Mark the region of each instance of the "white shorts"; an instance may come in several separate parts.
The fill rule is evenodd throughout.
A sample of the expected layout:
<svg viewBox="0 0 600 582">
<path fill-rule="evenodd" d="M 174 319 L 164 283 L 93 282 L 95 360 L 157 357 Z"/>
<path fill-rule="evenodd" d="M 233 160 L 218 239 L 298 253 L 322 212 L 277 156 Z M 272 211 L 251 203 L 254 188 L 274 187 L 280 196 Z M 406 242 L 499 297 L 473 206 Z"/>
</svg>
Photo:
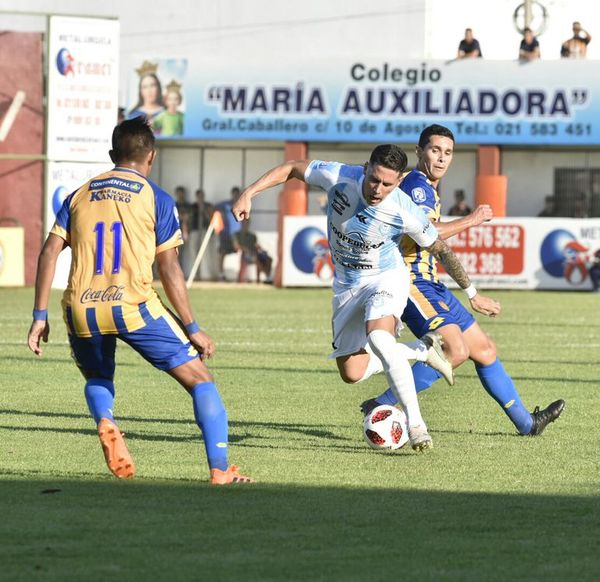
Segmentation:
<svg viewBox="0 0 600 582">
<path fill-rule="evenodd" d="M 396 336 L 398 336 L 402 328 L 401 317 L 407 303 L 409 292 L 409 275 L 406 269 L 394 269 L 365 281 L 359 286 L 345 289 L 335 294 L 332 300 L 332 311 L 333 351 L 329 358 L 334 358 L 356 353 L 365 348 L 367 344 L 366 322 L 387 316 L 392 315 L 397 319 Z"/>
</svg>

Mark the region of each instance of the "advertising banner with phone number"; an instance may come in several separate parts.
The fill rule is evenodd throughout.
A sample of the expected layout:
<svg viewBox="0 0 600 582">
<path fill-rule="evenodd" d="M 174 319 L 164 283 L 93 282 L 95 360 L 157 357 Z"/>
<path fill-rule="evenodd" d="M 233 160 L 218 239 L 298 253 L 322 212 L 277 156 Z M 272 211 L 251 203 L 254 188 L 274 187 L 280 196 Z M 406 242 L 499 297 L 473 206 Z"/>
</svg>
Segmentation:
<svg viewBox="0 0 600 582">
<path fill-rule="evenodd" d="M 592 286 L 590 271 L 595 266 L 600 270 L 600 219 L 538 218 L 493 219 L 493 221 L 467 230 L 451 238 L 447 241 L 476 285 L 483 288 L 579 290 L 590 290 Z M 447 275 L 441 275 L 441 280 L 449 286 L 456 286 Z"/>
<path fill-rule="evenodd" d="M 444 61 L 410 61 L 388 58 L 324 59 L 320 61 L 295 62 L 293 67 L 283 60 L 272 60 L 268 63 L 213 60 L 192 57 L 175 68 L 176 59 L 149 55 L 135 56 L 130 64 L 132 115 L 140 111 L 153 111 L 158 136 L 165 139 L 330 141 L 335 142 L 389 142 L 414 143 L 425 125 L 437 123 L 449 126 L 461 144 L 600 145 L 600 61 L 569 60 L 519 62 L 472 59 Z M 154 94 L 144 86 L 151 82 L 164 90 Z"/>
<path fill-rule="evenodd" d="M 504 218 L 471 228 L 447 240 L 476 286 L 486 289 L 592 290 L 591 270 L 600 270 L 600 219 L 538 218 Z M 333 266 L 327 245 L 325 216 L 296 216 L 284 218 L 283 286 L 331 286 Z M 440 280 L 450 287 L 457 287 L 439 264 Z"/>
</svg>

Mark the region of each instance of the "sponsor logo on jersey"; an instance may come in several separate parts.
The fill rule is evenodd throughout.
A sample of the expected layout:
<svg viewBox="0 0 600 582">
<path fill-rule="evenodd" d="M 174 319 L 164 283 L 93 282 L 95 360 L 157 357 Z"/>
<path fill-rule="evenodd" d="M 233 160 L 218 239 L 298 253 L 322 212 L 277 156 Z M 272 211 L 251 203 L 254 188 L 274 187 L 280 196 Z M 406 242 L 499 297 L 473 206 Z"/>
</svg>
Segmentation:
<svg viewBox="0 0 600 582">
<path fill-rule="evenodd" d="M 338 230 L 332 222 L 329 222 L 331 230 L 339 240 L 360 249 L 367 251 L 373 249 L 377 249 L 384 245 L 386 241 L 375 242 L 364 238 L 360 232 L 352 232 L 344 233 Z"/>
<path fill-rule="evenodd" d="M 82 294 L 80 298 L 80 303 L 83 304 L 90 303 L 119 301 L 122 299 L 125 286 L 111 285 L 104 289 L 94 290 L 90 288 L 86 289 Z"/>
<path fill-rule="evenodd" d="M 349 197 L 343 192 L 336 189 L 334 192 L 334 196 L 331 202 L 331 206 L 334 211 L 340 215 L 342 215 L 345 209 L 350 207 Z"/>
<path fill-rule="evenodd" d="M 418 203 L 424 202 L 426 199 L 426 194 L 424 189 L 420 187 L 419 187 L 412 189 L 411 193 L 413 200 Z"/>
<path fill-rule="evenodd" d="M 94 180 L 90 182 L 89 189 L 90 191 L 98 190 L 102 190 L 106 188 L 125 191 L 137 194 L 143 189 L 143 183 L 116 177 L 110 177 L 102 180 Z"/>
<path fill-rule="evenodd" d="M 89 201 L 94 202 L 106 200 L 112 200 L 116 202 L 131 203 L 131 196 L 129 193 L 113 191 L 115 190 L 110 190 L 92 191 L 91 193 Z"/>
</svg>

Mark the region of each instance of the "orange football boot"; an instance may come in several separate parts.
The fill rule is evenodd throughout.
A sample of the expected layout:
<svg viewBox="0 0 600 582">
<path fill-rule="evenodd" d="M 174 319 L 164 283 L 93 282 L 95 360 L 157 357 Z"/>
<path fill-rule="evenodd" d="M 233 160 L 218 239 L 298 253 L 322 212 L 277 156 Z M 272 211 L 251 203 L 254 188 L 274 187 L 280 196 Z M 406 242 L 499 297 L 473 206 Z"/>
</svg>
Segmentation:
<svg viewBox="0 0 600 582">
<path fill-rule="evenodd" d="M 135 466 L 126 445 L 121 432 L 116 424 L 107 418 L 102 418 L 98 426 L 98 433 L 102 446 L 106 462 L 109 469 L 117 478 L 126 479 L 134 478 L 135 472 Z"/>
<path fill-rule="evenodd" d="M 241 483 L 255 483 L 255 480 L 247 476 L 244 476 L 239 473 L 237 465 L 231 465 L 224 471 L 217 469 L 212 469 L 211 472 L 210 483 L 214 485 L 227 485 Z"/>
</svg>

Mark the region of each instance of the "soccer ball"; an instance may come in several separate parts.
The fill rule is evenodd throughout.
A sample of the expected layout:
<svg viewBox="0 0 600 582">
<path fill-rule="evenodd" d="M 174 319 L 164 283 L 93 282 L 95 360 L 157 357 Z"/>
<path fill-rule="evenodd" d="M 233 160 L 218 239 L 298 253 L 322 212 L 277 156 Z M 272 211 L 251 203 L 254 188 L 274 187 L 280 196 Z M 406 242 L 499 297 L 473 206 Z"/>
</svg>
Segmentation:
<svg viewBox="0 0 600 582">
<path fill-rule="evenodd" d="M 393 450 L 398 449 L 405 445 L 408 441 L 408 434 L 407 417 L 403 411 L 393 406 L 385 405 L 380 405 L 373 409 L 364 419 L 364 437 L 369 446 L 375 449 L 389 449 Z"/>
</svg>

